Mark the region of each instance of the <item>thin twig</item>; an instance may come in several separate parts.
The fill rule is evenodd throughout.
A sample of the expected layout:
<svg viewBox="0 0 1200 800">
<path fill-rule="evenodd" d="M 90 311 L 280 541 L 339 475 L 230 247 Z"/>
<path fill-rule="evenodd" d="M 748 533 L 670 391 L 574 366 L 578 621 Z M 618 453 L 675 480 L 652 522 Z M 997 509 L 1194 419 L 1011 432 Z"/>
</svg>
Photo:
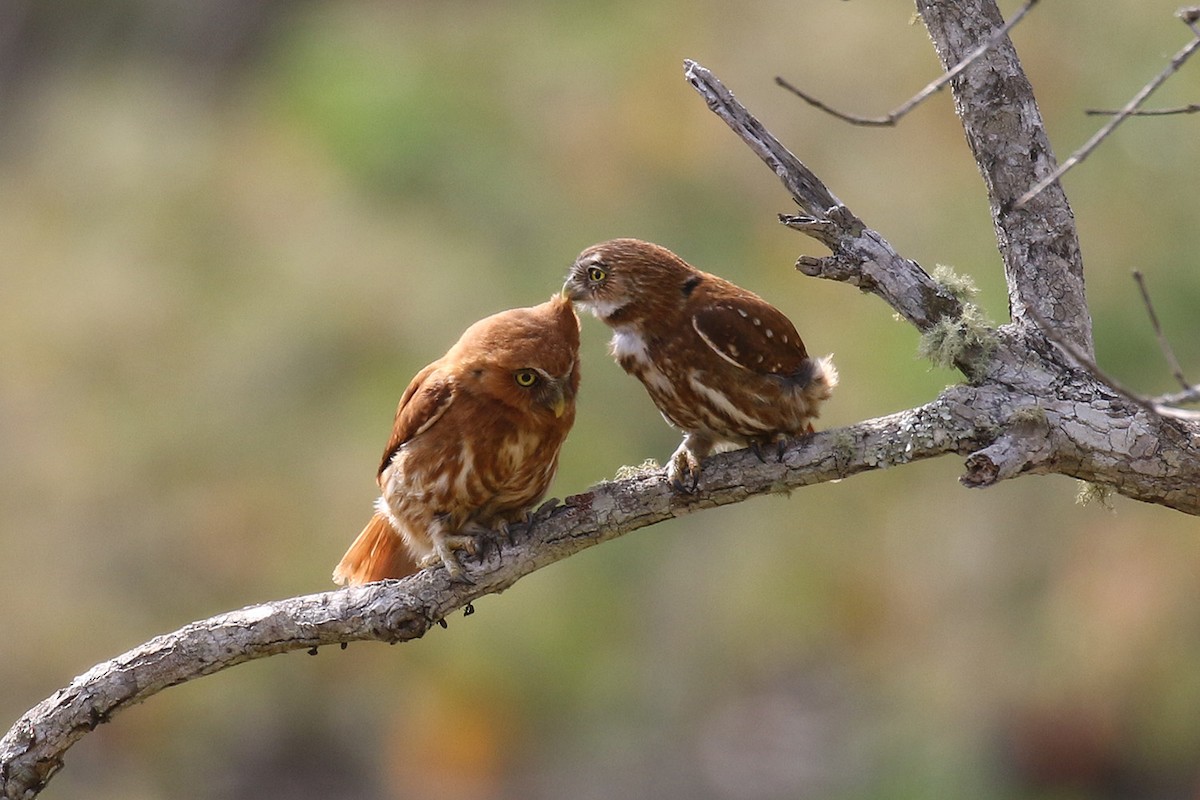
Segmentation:
<svg viewBox="0 0 1200 800">
<path fill-rule="evenodd" d="M 1191 104 L 1173 108 L 1159 109 L 1139 110 L 1130 112 L 1127 116 L 1158 116 L 1179 115 L 1196 113 L 1200 113 L 1200 104 Z M 1084 113 L 1087 115 L 1098 116 L 1111 116 L 1121 113 L 1120 110 L 1094 109 L 1086 109 Z"/>
<path fill-rule="evenodd" d="M 1200 404 L 1200 384 L 1188 387 L 1183 391 L 1165 394 L 1152 399 L 1158 404 L 1169 406 L 1179 406 L 1193 404 Z"/>
<path fill-rule="evenodd" d="M 1194 38 L 1173 57 L 1167 67 L 1157 76 L 1148 83 L 1104 126 L 1057 168 L 1030 188 L 1015 204 L 1015 208 L 1021 208 L 1048 186 L 1058 180 L 1069 170 L 1086 159 L 1095 148 L 1120 124 L 1135 112 L 1138 108 L 1154 91 L 1183 65 L 1186 61 L 1200 46 L 1200 33 L 1192 23 L 1188 22 L 1189 28 L 1196 32 Z"/>
<path fill-rule="evenodd" d="M 1138 270 L 1134 270 L 1132 275 L 1139 288 L 1146 310 L 1162 351 L 1174 376 L 1184 391 L 1190 390 L 1192 386 L 1183 374 L 1182 368 L 1173 350 L 1160 325 L 1144 280 L 1143 274 Z"/>
<path fill-rule="evenodd" d="M 1197 22 L 1200 22 L 1200 6 L 1191 6 L 1189 7 L 1183 7 L 1176 11 L 1176 16 L 1180 18 L 1200 38 L 1200 28 L 1197 27 Z"/>
<path fill-rule="evenodd" d="M 883 117 L 865 117 L 839 111 L 801 90 L 778 75 L 774 82 L 811 105 L 837 118 L 854 125 L 881 127 L 894 126 L 900 119 L 922 102 L 945 87 L 948 83 L 1005 37 L 1014 26 L 1019 23 L 1032 7 L 1037 4 L 1038 0 L 1027 0 L 1026 4 L 990 38 L 948 71 L 927 85 L 919 92 L 904 103 Z"/>
<path fill-rule="evenodd" d="M 1104 384 L 1129 401 L 1158 416 L 1185 420 L 1200 421 L 1200 412 L 1181 409 L 1141 395 L 1127 388 L 1102 370 L 1094 360 L 1081 351 L 1065 337 L 1061 336 L 1051 323 L 1044 318 L 1036 309 L 1031 306 L 1026 309 L 1033 318 L 1041 332 L 1095 379 Z"/>
</svg>

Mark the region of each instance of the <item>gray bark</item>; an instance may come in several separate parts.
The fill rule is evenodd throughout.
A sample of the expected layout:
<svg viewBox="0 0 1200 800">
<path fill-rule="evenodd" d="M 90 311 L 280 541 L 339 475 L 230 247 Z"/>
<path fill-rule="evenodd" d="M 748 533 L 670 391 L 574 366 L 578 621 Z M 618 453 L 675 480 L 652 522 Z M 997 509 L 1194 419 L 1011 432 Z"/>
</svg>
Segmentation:
<svg viewBox="0 0 1200 800">
<path fill-rule="evenodd" d="M 1200 515 L 1200 422 L 1163 416 L 1106 385 L 1064 348 L 1063 340 L 1085 355 L 1091 353 L 1091 327 L 1072 212 L 1060 187 L 1053 185 L 1019 211 L 1012 202 L 1055 166 L 1036 103 L 1011 43 L 1005 38 L 951 82 L 955 105 L 986 186 L 1009 289 L 1012 321 L 996 329 L 972 330 L 968 302 L 937 282 L 851 213 L 822 182 L 750 115 L 706 69 L 689 62 L 686 77 L 714 110 L 774 171 L 805 213 L 781 218 L 791 227 L 817 239 L 832 250 L 825 258 L 802 258 L 797 266 L 806 275 L 847 282 L 880 296 L 919 330 L 951 337 L 971 332 L 952 358 L 968 378 L 923 406 L 808 437 L 789 446 L 779 461 L 760 462 L 745 450 L 709 459 L 697 495 L 673 493 L 660 469 L 642 471 L 539 509 L 530 527 L 466 566 L 475 585 L 451 584 L 441 567 L 403 579 L 273 602 L 195 622 L 96 666 L 26 713 L 0 741 L 0 789 L 6 798 L 33 798 L 60 767 L 71 744 L 117 712 L 170 686 L 247 661 L 293 650 L 365 640 L 397 642 L 420 637 L 450 613 L 489 593 L 501 592 L 520 577 L 588 547 L 670 518 L 725 504 L 946 454 L 965 456 L 964 486 L 985 487 L 1018 475 L 1056 472 L 1089 481 L 1136 499 Z M 916 2 L 943 63 L 950 66 L 989 37 L 1002 21 L 993 0 Z"/>
</svg>

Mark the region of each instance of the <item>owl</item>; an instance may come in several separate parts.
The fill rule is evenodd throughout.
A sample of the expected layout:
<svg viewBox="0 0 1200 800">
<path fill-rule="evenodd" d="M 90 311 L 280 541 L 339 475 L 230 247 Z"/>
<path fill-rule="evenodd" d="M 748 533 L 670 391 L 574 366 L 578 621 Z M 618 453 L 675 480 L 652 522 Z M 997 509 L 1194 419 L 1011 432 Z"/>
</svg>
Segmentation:
<svg viewBox="0 0 1200 800">
<path fill-rule="evenodd" d="M 611 352 L 622 368 L 639 379 L 668 423 L 684 431 L 684 439 L 669 461 L 668 476 L 676 489 L 692 492 L 697 488 L 703 458 L 718 449 L 752 446 L 761 459 L 763 446 L 814 431 L 811 423 L 839 380 L 830 357 L 811 359 L 791 322 L 782 312 L 751 292 L 717 276 L 696 269 L 665 247 L 634 239 L 616 239 L 591 246 L 580 254 L 571 268 L 562 292 L 613 329 Z"/>
<path fill-rule="evenodd" d="M 376 476 L 381 490 L 374 515 L 333 571 L 335 583 L 357 584 L 406 575 L 419 568 L 442 563 L 455 581 L 469 583 L 455 551 L 473 552 L 490 537 L 501 535 L 542 497 L 555 475 L 560 449 L 572 425 L 579 382 L 579 321 L 569 300 L 559 295 L 540 305 L 501 312 L 472 324 L 444 356 L 425 367 L 413 378 L 399 402 L 393 429 Z"/>
</svg>

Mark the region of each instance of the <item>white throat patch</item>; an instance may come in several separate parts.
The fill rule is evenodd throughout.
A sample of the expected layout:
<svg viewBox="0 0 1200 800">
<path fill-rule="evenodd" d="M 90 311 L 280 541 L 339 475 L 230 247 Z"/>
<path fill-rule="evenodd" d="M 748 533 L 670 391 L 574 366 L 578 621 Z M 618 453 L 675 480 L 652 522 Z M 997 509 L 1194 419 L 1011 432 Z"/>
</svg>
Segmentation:
<svg viewBox="0 0 1200 800">
<path fill-rule="evenodd" d="M 617 359 L 630 358 L 637 362 L 649 364 L 650 360 L 646 345 L 639 333 L 632 329 L 623 327 L 615 329 L 610 345 L 611 354 Z"/>
</svg>

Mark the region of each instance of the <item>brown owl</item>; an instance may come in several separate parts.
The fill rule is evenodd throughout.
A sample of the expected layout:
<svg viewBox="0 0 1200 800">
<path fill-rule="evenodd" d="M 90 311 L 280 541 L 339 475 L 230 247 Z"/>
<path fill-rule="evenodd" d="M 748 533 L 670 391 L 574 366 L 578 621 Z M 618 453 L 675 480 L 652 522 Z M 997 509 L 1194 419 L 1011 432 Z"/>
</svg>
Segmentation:
<svg viewBox="0 0 1200 800">
<path fill-rule="evenodd" d="M 575 418 L 575 399 L 579 384 L 579 322 L 568 298 L 557 296 L 538 306 L 508 310 L 488 317 L 470 326 L 446 355 L 424 368 L 414 377 L 399 402 L 393 429 L 376 477 L 382 492 L 372 519 L 350 547 L 332 574 L 337 583 L 359 584 L 408 574 L 420 568 L 441 562 L 455 580 L 469 582 L 453 551 L 475 552 L 478 537 L 498 536 L 544 495 L 556 471 L 560 449 Z"/>
<path fill-rule="evenodd" d="M 611 352 L 621 367 L 641 381 L 667 422 L 685 432 L 683 441 L 670 460 L 667 473 L 678 490 L 694 491 L 698 485 L 702 459 L 718 448 L 752 446 L 760 455 L 762 446 L 813 431 L 812 421 L 838 381 L 831 358 L 811 359 L 791 322 L 782 312 L 751 292 L 714 275 L 696 269 L 664 247 L 634 239 L 615 239 L 584 249 L 572 266 L 562 292 L 613 329 Z"/>
</svg>

